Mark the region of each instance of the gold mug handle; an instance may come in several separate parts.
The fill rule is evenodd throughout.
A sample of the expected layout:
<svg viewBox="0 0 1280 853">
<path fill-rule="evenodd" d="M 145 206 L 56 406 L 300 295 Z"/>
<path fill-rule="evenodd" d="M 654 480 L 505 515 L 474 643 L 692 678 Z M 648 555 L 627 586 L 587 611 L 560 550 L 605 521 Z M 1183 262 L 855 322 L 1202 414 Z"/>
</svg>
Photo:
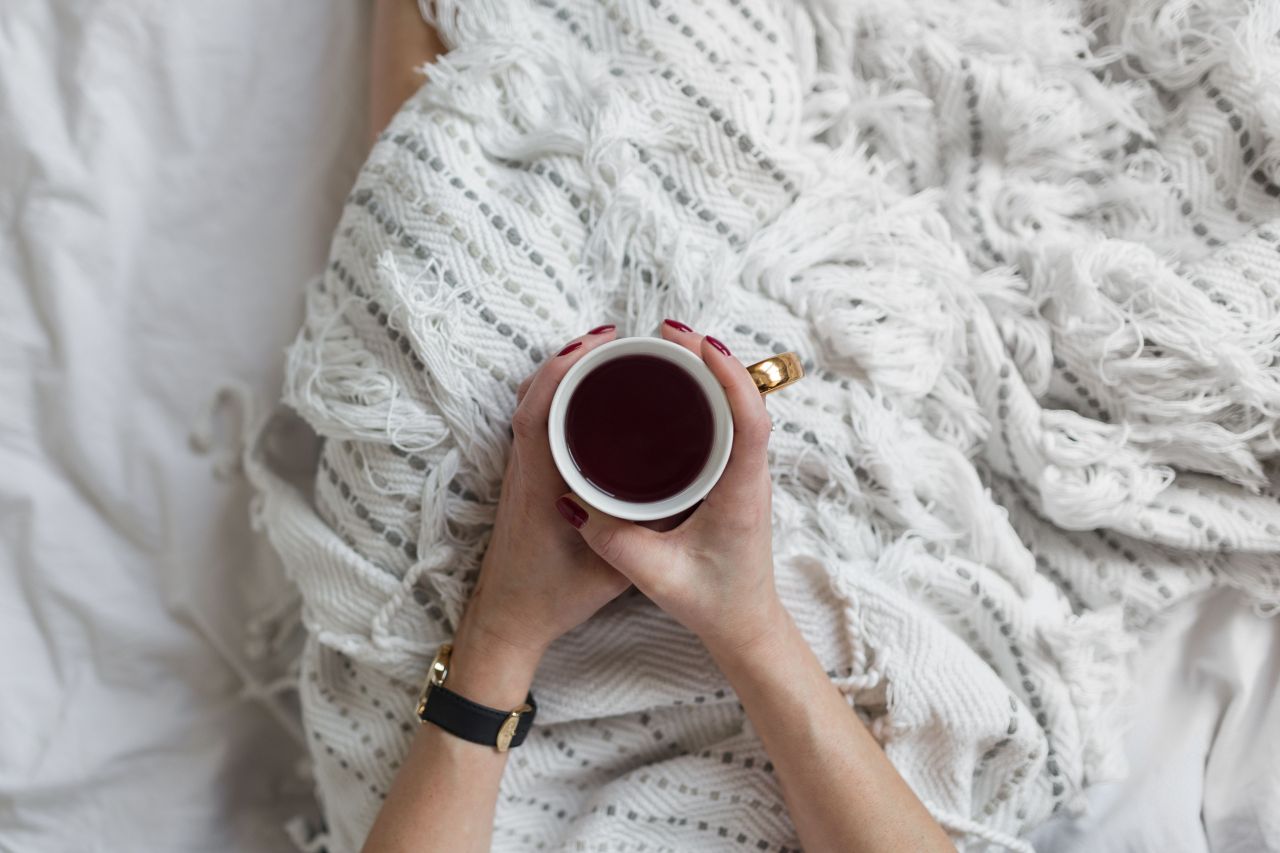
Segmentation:
<svg viewBox="0 0 1280 853">
<path fill-rule="evenodd" d="M 746 367 L 762 396 L 793 384 L 803 378 L 805 374 L 802 364 L 796 353 L 787 352 L 764 359 Z"/>
</svg>

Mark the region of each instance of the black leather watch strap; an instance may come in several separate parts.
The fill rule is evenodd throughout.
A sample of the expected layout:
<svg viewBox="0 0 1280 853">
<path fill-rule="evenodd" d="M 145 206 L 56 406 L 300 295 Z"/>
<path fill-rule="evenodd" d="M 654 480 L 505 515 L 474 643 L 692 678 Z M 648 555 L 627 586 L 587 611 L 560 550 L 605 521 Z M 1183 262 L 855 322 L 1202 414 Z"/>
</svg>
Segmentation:
<svg viewBox="0 0 1280 853">
<path fill-rule="evenodd" d="M 500 730 L 511 716 L 513 712 L 494 709 L 474 702 L 440 685 L 430 685 L 419 713 L 420 721 L 432 723 L 460 738 L 475 743 L 490 746 L 498 746 Z M 509 744 L 510 748 L 522 744 L 532 726 L 537 708 L 533 697 L 530 693 L 525 700 L 531 710 L 521 712 Z"/>
</svg>

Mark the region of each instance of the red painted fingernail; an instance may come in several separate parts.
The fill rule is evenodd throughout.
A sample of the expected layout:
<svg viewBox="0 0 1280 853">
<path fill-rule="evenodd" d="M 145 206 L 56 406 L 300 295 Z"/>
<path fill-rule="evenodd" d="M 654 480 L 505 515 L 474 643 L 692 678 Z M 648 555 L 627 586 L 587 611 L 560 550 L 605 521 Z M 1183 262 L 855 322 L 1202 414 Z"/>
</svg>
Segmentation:
<svg viewBox="0 0 1280 853">
<path fill-rule="evenodd" d="M 714 348 L 726 356 L 730 356 L 731 354 L 730 350 L 721 342 L 717 339 L 707 334 L 705 338 Z"/>
<path fill-rule="evenodd" d="M 603 334 L 612 331 L 616 328 L 616 324 L 605 324 L 589 330 L 588 334 L 593 335 Z"/>
<path fill-rule="evenodd" d="M 693 332 L 692 328 L 681 322 L 673 319 L 668 318 L 663 320 L 663 323 L 679 331 L 686 332 Z"/>
<path fill-rule="evenodd" d="M 588 517 L 586 511 L 578 504 L 570 498 L 566 497 L 561 497 L 556 500 L 555 505 L 560 514 L 571 524 L 576 528 L 581 528 L 586 522 Z"/>
<path fill-rule="evenodd" d="M 556 357 L 565 355 L 574 351 L 582 346 L 582 341 L 574 341 L 561 350 Z"/>
</svg>

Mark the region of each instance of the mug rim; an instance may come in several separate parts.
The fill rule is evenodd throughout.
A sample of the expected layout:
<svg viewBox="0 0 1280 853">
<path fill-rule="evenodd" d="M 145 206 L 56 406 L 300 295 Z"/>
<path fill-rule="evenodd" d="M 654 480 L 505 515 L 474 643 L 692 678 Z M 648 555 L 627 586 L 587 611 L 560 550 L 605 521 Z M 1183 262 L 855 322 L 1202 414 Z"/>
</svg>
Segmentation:
<svg viewBox="0 0 1280 853">
<path fill-rule="evenodd" d="M 553 396 L 548 417 L 548 438 L 555 465 L 572 492 L 595 509 L 617 518 L 634 521 L 649 521 L 673 516 L 691 507 L 704 498 L 719 480 L 727 464 L 732 444 L 733 426 L 732 413 L 724 389 L 701 358 L 684 347 L 661 338 L 637 336 L 617 339 L 593 349 L 579 360 L 566 372 Z M 608 494 L 590 483 L 573 462 L 565 433 L 565 418 L 572 393 L 588 372 L 603 363 L 627 355 L 650 355 L 662 358 L 686 370 L 704 392 L 711 408 L 713 421 L 713 443 L 708 459 L 694 481 L 677 493 L 660 501 L 640 502 L 626 501 Z"/>
</svg>

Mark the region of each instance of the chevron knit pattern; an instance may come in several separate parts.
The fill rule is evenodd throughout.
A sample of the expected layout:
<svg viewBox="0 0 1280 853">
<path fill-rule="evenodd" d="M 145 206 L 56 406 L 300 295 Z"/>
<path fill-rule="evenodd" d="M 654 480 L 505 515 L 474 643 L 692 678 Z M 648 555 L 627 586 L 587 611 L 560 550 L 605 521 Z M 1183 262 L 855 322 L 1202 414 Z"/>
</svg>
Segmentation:
<svg viewBox="0 0 1280 853">
<path fill-rule="evenodd" d="M 1028 849 L 1021 835 L 1054 812 L 1079 806 L 1085 785 L 1124 772 L 1117 748 L 1131 651 L 1145 626 L 1168 608 L 1223 583 L 1251 595 L 1261 613 L 1280 608 L 1280 431 L 1280 17 L 1276 5 L 1221 2 L 858 0 L 440 0 L 431 11 L 450 50 L 379 140 L 349 197 L 325 276 L 308 291 L 305 325 L 290 352 L 285 400 L 325 439 L 312 494 L 286 484 L 259 449 L 250 455 L 260 520 L 296 581 L 308 638 L 298 672 L 302 713 L 327 824 L 309 843 L 336 853 L 356 850 L 383 800 L 414 727 L 413 701 L 431 656 L 461 615 L 492 525 L 518 382 L 567 339 L 610 320 L 625 334 L 652 335 L 665 315 L 713 332 L 746 360 L 795 349 L 811 377 L 771 399 L 777 581 L 788 607 L 836 682 L 922 800 L 963 847 Z M 794 850 L 798 846 L 769 759 L 724 680 L 695 639 L 638 594 L 627 594 L 553 647 L 538 674 L 539 724 L 508 765 L 497 812 L 495 850 Z"/>
</svg>

